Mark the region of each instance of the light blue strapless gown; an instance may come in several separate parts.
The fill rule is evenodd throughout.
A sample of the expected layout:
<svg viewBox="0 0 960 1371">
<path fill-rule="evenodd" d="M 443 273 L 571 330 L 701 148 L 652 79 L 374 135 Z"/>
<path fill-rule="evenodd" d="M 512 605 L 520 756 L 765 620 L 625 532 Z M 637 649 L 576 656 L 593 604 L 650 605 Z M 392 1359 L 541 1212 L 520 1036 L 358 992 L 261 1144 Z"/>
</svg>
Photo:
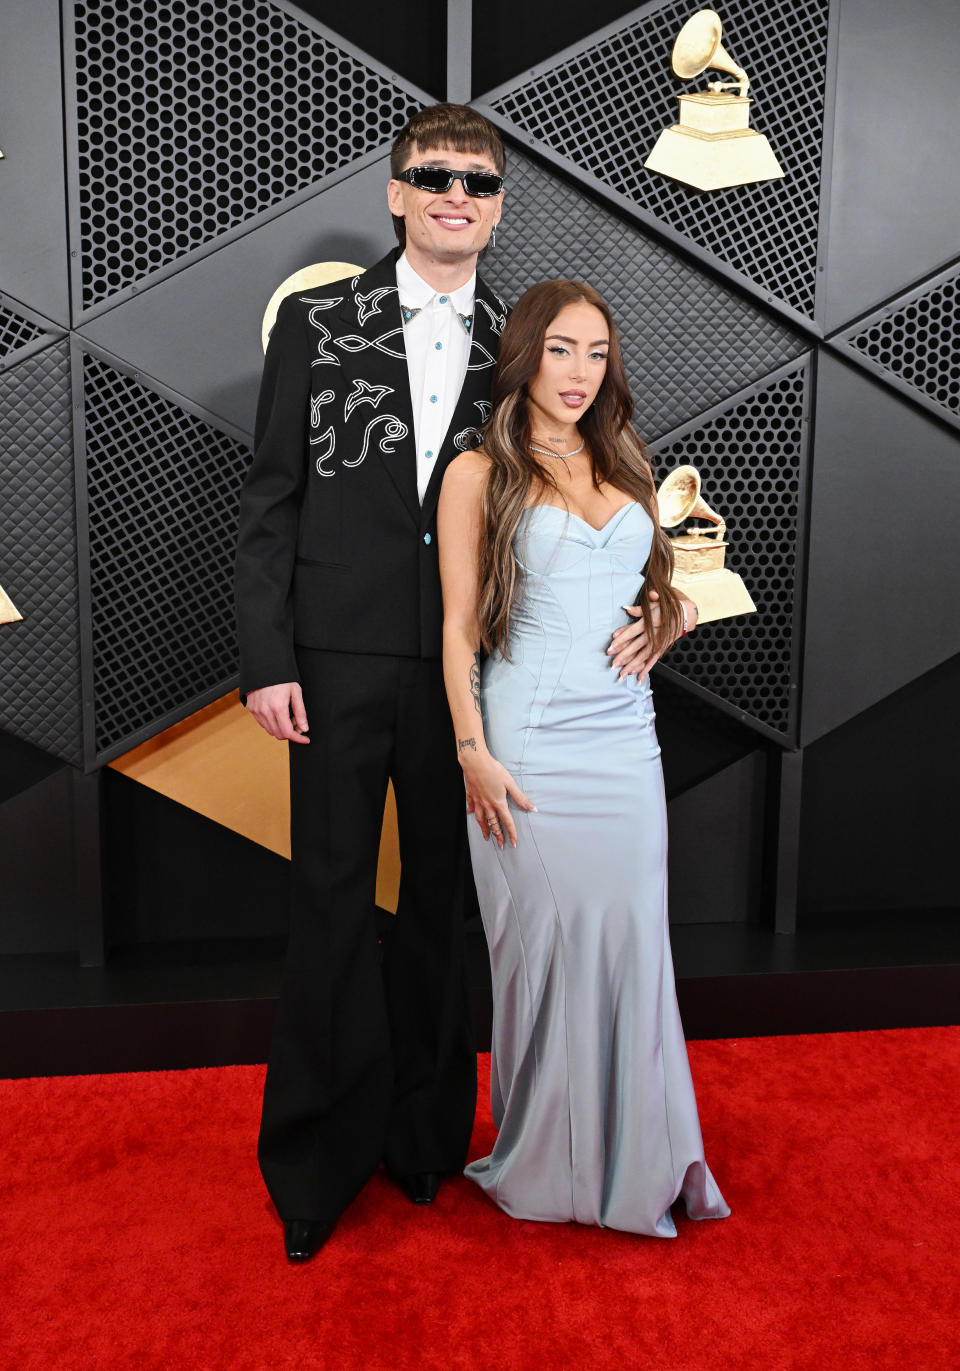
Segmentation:
<svg viewBox="0 0 960 1371">
<path fill-rule="evenodd" d="M 484 841 L 474 820 L 469 825 L 472 860 L 490 955 L 493 983 L 492 1108 L 499 1135 L 492 1152 L 465 1170 L 507 1213 L 519 1218 L 596 1224 L 665 1238 L 677 1235 L 669 1207 L 680 1197 L 690 1218 L 724 1218 L 730 1213 L 706 1164 L 675 990 L 667 921 L 665 798 L 650 686 L 612 673 L 606 651 L 613 629 L 629 619 L 621 607 L 636 600 L 652 539 L 652 523 L 641 505 L 632 502 L 614 514 L 601 531 L 556 507 L 540 505 L 524 511 L 514 547 L 526 579 L 510 642 L 510 662 L 497 654 L 486 661 L 481 679 L 484 725 L 489 747 L 537 807 L 536 814 L 512 809 L 519 833 L 517 849 Z"/>
</svg>

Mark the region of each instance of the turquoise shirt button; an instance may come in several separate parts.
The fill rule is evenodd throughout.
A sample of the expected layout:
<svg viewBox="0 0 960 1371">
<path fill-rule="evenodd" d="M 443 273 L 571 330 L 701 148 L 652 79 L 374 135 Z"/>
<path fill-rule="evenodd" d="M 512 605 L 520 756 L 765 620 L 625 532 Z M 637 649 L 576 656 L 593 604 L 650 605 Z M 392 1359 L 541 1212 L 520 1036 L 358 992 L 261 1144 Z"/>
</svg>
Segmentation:
<svg viewBox="0 0 960 1371">
<path fill-rule="evenodd" d="M 426 533 L 423 540 L 426 545 L 430 545 L 432 541 L 432 537 L 430 533 Z"/>
<path fill-rule="evenodd" d="M 432 459 L 434 455 L 432 450 L 427 450 L 425 453 L 425 457 L 428 459 Z"/>
<path fill-rule="evenodd" d="M 436 395 L 432 395 L 429 397 L 431 403 L 436 403 L 438 398 Z"/>
<path fill-rule="evenodd" d="M 447 302 L 448 297 L 445 295 L 441 295 L 440 298 L 440 303 L 442 304 Z"/>
<path fill-rule="evenodd" d="M 438 350 L 442 350 L 442 343 L 438 341 L 435 345 L 435 349 Z"/>
</svg>

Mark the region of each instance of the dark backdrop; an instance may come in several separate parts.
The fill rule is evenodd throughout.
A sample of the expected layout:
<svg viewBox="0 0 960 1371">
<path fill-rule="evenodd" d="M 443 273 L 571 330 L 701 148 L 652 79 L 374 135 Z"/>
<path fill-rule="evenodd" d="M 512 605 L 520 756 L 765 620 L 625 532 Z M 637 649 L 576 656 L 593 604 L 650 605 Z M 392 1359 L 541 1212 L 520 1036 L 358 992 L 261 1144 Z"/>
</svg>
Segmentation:
<svg viewBox="0 0 960 1371">
<path fill-rule="evenodd" d="M 671 812 L 673 920 L 780 926 L 861 914 L 956 910 L 951 850 L 960 626 L 953 512 L 960 494 L 960 372 L 956 361 L 960 183 L 951 141 L 958 37 L 950 0 L 904 6 L 887 0 L 747 0 L 722 12 L 725 47 L 752 74 L 752 124 L 770 136 L 785 180 L 703 195 L 641 169 L 658 131 L 674 119 L 679 84 L 668 71 L 671 41 L 694 6 L 492 2 L 408 8 L 367 0 L 346 7 L 271 0 L 138 4 L 6 0 L 9 41 L 0 52 L 0 429 L 0 580 L 24 613 L 24 623 L 0 628 L 0 953 L 96 953 L 101 944 L 258 937 L 284 926 L 277 859 L 117 777 L 97 782 L 104 763 L 230 688 L 236 678 L 229 567 L 239 484 L 248 457 L 264 301 L 289 272 L 313 260 L 373 261 L 392 241 L 382 197 L 390 138 L 414 107 L 447 91 L 473 98 L 503 129 L 511 160 L 503 233 L 484 270 L 508 297 L 547 274 L 583 275 L 608 295 L 621 323 L 640 424 L 666 469 L 683 460 L 701 467 L 706 498 L 728 518 L 732 565 L 745 576 L 760 613 L 698 631 L 658 674 L 658 710 Z M 106 918 L 95 870 L 100 842 L 106 854 Z"/>
</svg>

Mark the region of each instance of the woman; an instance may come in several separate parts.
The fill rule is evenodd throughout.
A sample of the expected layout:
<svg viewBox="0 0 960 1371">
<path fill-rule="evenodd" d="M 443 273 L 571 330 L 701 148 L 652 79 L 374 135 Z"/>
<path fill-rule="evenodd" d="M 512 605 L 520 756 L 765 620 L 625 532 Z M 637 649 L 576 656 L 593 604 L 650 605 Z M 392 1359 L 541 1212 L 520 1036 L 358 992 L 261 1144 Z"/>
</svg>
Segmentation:
<svg viewBox="0 0 960 1371">
<path fill-rule="evenodd" d="M 444 602 L 444 674 L 468 799 L 471 851 L 491 960 L 494 1000 L 492 1106 L 499 1133 L 493 1152 L 466 1171 L 509 1214 L 523 1218 L 590 1223 L 659 1236 L 676 1236 L 669 1208 L 679 1196 L 694 1219 L 730 1213 L 706 1165 L 672 975 L 667 925 L 665 800 L 647 671 L 654 660 L 696 621 L 696 607 L 671 590 L 672 552 L 657 522 L 655 489 L 644 449 L 630 426 L 632 407 L 612 317 L 600 295 L 583 283 L 548 280 L 523 295 L 504 328 L 483 448 L 457 457 L 444 476 L 437 531 Z M 628 605 L 643 627 L 636 643 Z"/>
</svg>

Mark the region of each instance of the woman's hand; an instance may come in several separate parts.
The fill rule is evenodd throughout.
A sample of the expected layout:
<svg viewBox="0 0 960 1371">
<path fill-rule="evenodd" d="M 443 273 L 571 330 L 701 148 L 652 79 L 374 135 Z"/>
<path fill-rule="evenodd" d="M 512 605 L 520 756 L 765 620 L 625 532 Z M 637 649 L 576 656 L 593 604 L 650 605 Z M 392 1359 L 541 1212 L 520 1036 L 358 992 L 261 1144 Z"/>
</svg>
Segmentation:
<svg viewBox="0 0 960 1371">
<path fill-rule="evenodd" d="M 508 804 L 508 796 L 522 810 L 536 813 L 536 807 L 516 784 L 508 771 L 488 753 L 479 754 L 471 746 L 472 740 L 458 740 L 459 755 L 464 774 L 468 814 L 473 813 L 485 840 L 492 834 L 499 848 L 503 849 L 506 836 L 515 848 L 517 844 L 516 828 Z"/>
<path fill-rule="evenodd" d="M 607 653 L 612 656 L 611 669 L 618 671 L 618 681 L 632 674 L 637 674 L 638 682 L 643 683 L 652 667 L 673 643 L 665 643 L 660 651 L 655 651 L 648 631 L 642 606 L 635 605 L 623 607 L 635 622 L 624 626 L 614 632 Z M 656 631 L 660 623 L 659 597 L 656 591 L 649 592 L 651 628 Z M 698 619 L 697 607 L 693 602 L 684 598 L 682 602 L 686 606 L 687 628 L 688 632 L 696 626 Z"/>
</svg>

